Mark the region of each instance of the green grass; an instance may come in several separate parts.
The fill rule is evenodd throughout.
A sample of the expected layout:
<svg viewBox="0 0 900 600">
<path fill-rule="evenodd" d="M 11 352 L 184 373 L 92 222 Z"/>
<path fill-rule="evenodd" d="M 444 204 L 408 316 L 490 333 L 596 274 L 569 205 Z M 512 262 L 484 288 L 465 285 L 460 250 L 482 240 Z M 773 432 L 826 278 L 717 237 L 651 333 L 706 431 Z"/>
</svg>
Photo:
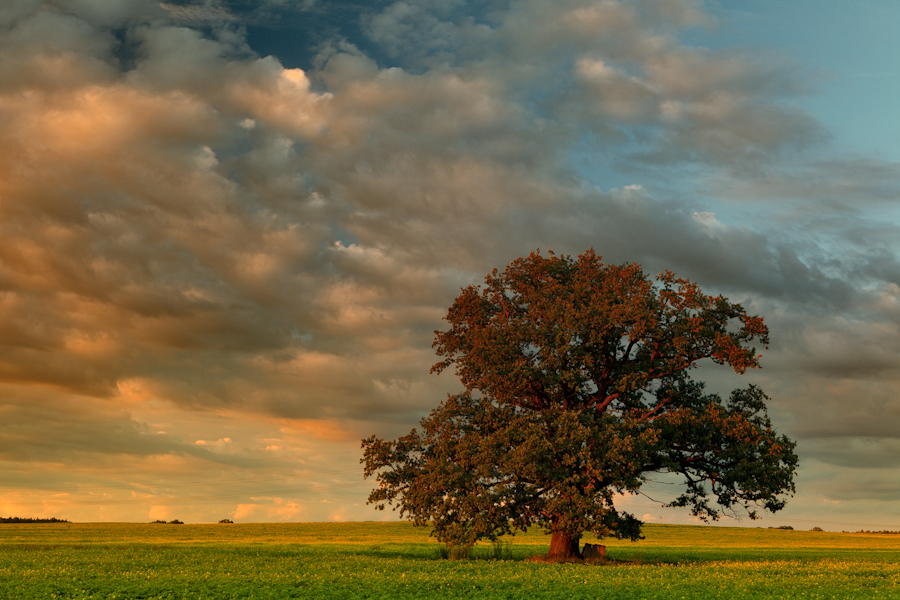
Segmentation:
<svg viewBox="0 0 900 600">
<path fill-rule="evenodd" d="M 440 561 L 437 543 L 428 538 L 428 531 L 403 523 L 242 524 L 190 525 L 130 524 L 0 524 L 0 598 L 130 598 L 605 598 L 900 598 L 900 536 L 730 528 L 647 525 L 645 540 L 636 543 L 607 540 L 608 556 L 626 562 L 610 565 L 554 564 L 531 562 L 526 558 L 547 552 L 548 538 L 538 531 L 514 537 L 504 551 L 509 560 Z M 475 548 L 475 558 L 494 555 L 489 544 Z"/>
</svg>

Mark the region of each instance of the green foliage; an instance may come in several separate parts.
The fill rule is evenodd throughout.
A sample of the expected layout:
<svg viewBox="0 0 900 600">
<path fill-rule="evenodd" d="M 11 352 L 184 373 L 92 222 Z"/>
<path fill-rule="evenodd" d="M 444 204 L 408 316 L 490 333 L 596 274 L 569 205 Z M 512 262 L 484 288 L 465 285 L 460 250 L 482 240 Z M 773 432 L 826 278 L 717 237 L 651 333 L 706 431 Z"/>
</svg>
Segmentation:
<svg viewBox="0 0 900 600">
<path fill-rule="evenodd" d="M 487 276 L 484 286 L 465 288 L 448 311 L 449 330 L 436 333 L 435 345 L 442 360 L 432 367 L 436 373 L 453 366 L 467 391 L 450 396 L 407 435 L 389 442 L 373 436 L 363 441 L 365 476 L 375 476 L 380 485 L 368 497 L 380 510 L 391 504 L 417 525 L 432 524 L 437 538 L 450 546 L 468 546 L 538 524 L 559 537 L 561 552 L 577 551 L 577 541 L 585 532 L 634 540 L 640 538 L 641 522 L 613 506 L 615 493 L 637 493 L 649 473 L 681 474 L 685 491 L 670 505 L 686 507 L 702 519 L 714 519 L 743 507 L 754 519 L 756 506 L 774 512 L 786 505 L 781 495 L 792 492 L 797 461 L 792 440 L 774 433 L 766 413 L 766 395 L 755 385 L 734 391 L 726 402 L 688 375 L 702 359 L 729 365 L 739 374 L 759 365 L 753 340 L 768 344 L 768 331 L 761 318 L 747 315 L 740 305 L 703 294 L 695 284 L 665 272 L 653 284 L 637 265 L 607 266 L 591 251 L 577 258 L 531 255 Z"/>
<path fill-rule="evenodd" d="M 0 528 L 0 600 L 143 598 L 147 599 L 428 598 L 536 599 L 553 598 L 726 598 L 738 600 L 764 598 L 900 598 L 900 536 L 821 533 L 760 529 L 647 525 L 644 540 L 637 543 L 612 540 L 606 543 L 610 557 L 619 562 L 603 566 L 530 562 L 527 558 L 546 551 L 548 537 L 535 530 L 513 536 L 504 560 L 437 560 L 437 543 L 428 540 L 427 533 L 406 523 L 238 524 L 225 528 L 214 524 L 161 528 L 145 524 L 11 525 Z M 492 557 L 493 547 L 488 544 L 472 547 L 474 559 Z"/>
</svg>

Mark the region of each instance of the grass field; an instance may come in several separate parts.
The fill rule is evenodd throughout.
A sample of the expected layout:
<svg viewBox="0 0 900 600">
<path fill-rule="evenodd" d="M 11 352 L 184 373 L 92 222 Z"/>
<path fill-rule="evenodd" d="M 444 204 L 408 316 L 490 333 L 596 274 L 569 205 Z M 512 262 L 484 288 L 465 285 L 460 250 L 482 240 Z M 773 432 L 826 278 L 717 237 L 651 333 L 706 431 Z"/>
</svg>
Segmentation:
<svg viewBox="0 0 900 600">
<path fill-rule="evenodd" d="M 315 524 L 238 524 L 194 525 L 134 524 L 0 524 L 0 599 L 40 599 L 359 598 L 717 598 L 900 598 L 900 535 L 856 534 L 735 528 L 646 525 L 646 539 L 636 543 L 605 540 L 609 557 L 626 562 L 608 565 L 550 564 L 525 560 L 547 551 L 548 538 L 538 531 L 516 536 L 502 551 L 505 560 L 478 560 L 495 554 L 490 544 L 475 549 L 476 560 L 452 561 L 439 559 L 438 545 L 428 538 L 428 531 L 403 523 L 323 523 Z"/>
</svg>

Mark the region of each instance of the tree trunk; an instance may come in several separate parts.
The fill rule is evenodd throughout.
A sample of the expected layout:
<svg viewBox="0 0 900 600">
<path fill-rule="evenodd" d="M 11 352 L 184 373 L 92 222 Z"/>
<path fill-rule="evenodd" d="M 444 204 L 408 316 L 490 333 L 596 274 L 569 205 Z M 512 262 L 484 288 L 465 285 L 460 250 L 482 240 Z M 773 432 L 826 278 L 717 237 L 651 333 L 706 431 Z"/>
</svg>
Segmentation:
<svg viewBox="0 0 900 600">
<path fill-rule="evenodd" d="M 574 537 L 566 533 L 558 531 L 553 531 L 551 535 L 551 543 L 548 558 L 555 559 L 576 559 L 580 558 L 579 545 L 580 536 Z"/>
</svg>

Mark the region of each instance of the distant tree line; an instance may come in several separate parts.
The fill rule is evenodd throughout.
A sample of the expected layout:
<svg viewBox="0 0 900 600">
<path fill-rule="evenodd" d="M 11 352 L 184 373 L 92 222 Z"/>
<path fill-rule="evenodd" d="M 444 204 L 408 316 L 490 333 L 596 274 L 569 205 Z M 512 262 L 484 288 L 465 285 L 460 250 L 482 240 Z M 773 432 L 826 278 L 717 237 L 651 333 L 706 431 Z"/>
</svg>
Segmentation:
<svg viewBox="0 0 900 600">
<path fill-rule="evenodd" d="M 68 523 L 68 520 L 53 518 L 31 518 L 9 517 L 0 517 L 0 523 Z"/>
<path fill-rule="evenodd" d="M 883 530 L 879 531 L 873 530 L 860 530 L 855 533 L 874 534 L 883 534 L 900 535 L 900 531 Z"/>
</svg>

